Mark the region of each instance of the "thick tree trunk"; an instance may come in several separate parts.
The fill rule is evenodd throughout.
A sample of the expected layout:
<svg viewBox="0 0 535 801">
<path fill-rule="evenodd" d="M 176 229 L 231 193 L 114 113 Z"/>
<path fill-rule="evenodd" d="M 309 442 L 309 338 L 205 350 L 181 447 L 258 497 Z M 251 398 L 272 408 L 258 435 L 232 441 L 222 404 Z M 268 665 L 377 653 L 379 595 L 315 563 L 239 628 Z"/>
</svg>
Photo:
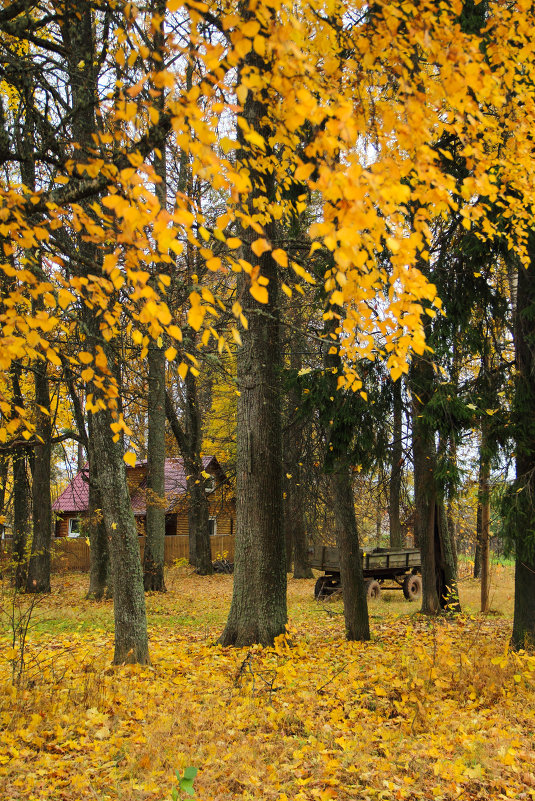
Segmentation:
<svg viewBox="0 0 535 801">
<path fill-rule="evenodd" d="M 401 548 L 403 543 L 400 516 L 400 500 L 402 477 L 403 456 L 402 435 L 402 380 L 400 377 L 393 385 L 393 436 L 391 452 L 391 471 L 389 489 L 389 506 L 390 548 Z"/>
<path fill-rule="evenodd" d="M 237 357 L 237 382 L 240 393 L 237 411 L 237 522 L 233 597 L 227 623 L 219 641 L 224 645 L 271 644 L 278 635 L 284 633 L 287 621 L 285 544 L 282 517 L 281 466 L 282 462 L 280 376 L 281 364 L 279 287 L 278 267 L 269 250 L 258 258 L 251 249 L 251 241 L 257 237 L 252 228 L 241 229 L 242 249 L 241 255 L 248 263 L 260 266 L 260 275 L 267 279 L 268 301 L 264 304 L 256 302 L 249 291 L 250 276 L 240 273 L 238 290 L 249 328 L 242 333 L 243 344 Z M 257 201 L 275 202 L 275 187 L 270 167 L 264 170 L 247 143 L 243 129 L 238 127 L 239 150 L 236 158 L 240 168 L 247 168 L 252 188 L 248 203 L 251 215 L 258 215 Z M 251 129 L 262 137 L 266 148 L 261 164 L 275 157 L 269 145 L 271 129 L 263 126 L 266 113 L 264 90 L 248 91 L 242 114 Z M 265 72 L 267 65 L 253 49 L 244 58 L 243 68 Z M 267 240 L 275 241 L 276 225 L 269 221 L 264 227 Z"/>
<path fill-rule="evenodd" d="M 146 535 L 143 566 L 145 591 L 165 591 L 164 574 L 165 528 L 165 419 L 165 355 L 162 347 L 153 342 L 148 349 L 148 414 L 147 491 Z"/>
<path fill-rule="evenodd" d="M 246 646 L 255 643 L 272 644 L 275 637 L 283 633 L 287 622 L 285 546 L 282 523 L 281 454 L 281 420 L 279 383 L 280 363 L 277 278 L 276 264 L 268 253 L 261 258 L 261 274 L 269 279 L 269 303 L 262 306 L 253 301 L 242 281 L 245 312 L 248 319 L 248 330 L 242 333 L 243 345 L 238 355 L 237 381 L 239 389 L 237 431 L 237 523 L 233 598 L 227 624 L 219 641 L 224 645 Z M 244 258 L 254 259 L 246 247 Z"/>
<path fill-rule="evenodd" d="M 414 518 L 415 538 L 421 551 L 422 569 L 422 613 L 427 614 L 436 614 L 440 607 L 435 568 L 435 493 L 432 478 L 432 467 L 434 456 L 430 443 L 426 441 L 426 432 L 421 431 L 417 420 L 413 419 L 413 450 L 414 472 L 414 493 L 415 511 Z"/>
<path fill-rule="evenodd" d="M 512 645 L 516 648 L 535 648 L 535 570 L 534 545 L 535 533 L 535 425 L 533 411 L 535 407 L 535 234 L 530 234 L 530 262 L 527 268 L 520 267 L 518 272 L 517 301 L 514 332 L 517 375 L 516 379 L 514 404 L 516 444 L 516 491 L 512 500 L 519 508 L 515 516 L 516 524 L 512 533 L 515 539 L 516 551 L 514 618 L 513 622 Z"/>
<path fill-rule="evenodd" d="M 281 359 L 277 264 L 268 251 L 257 259 L 250 247 L 251 239 L 256 237 L 251 228 L 242 230 L 242 257 L 253 264 L 260 263 L 260 274 L 268 279 L 269 300 L 266 304 L 257 303 L 248 292 L 249 277 L 242 274 L 239 283 L 239 292 L 249 328 L 242 333 L 243 344 L 237 357 L 237 382 L 240 393 L 237 412 L 237 522 L 233 597 L 227 623 L 219 641 L 224 645 L 246 646 L 254 643 L 271 644 L 285 629 L 287 620 L 285 544 L 282 517 L 281 467 L 282 463 L 280 382 Z M 252 130 L 259 132 L 268 143 L 269 131 L 262 128 L 261 123 L 265 110 L 260 99 L 262 94 L 249 92 L 243 113 Z M 271 174 L 257 172 L 254 160 L 249 166 L 253 192 L 249 203 L 254 214 L 254 198 L 264 196 L 273 197 L 274 189 Z M 262 60 L 252 51 L 246 60 L 251 60 L 255 66 L 262 67 Z M 275 226 L 271 223 L 265 226 L 268 239 L 274 239 Z M 244 146 L 243 134 L 240 128 L 238 136 Z M 247 151 L 240 154 L 242 160 L 247 159 Z"/>
<path fill-rule="evenodd" d="M 51 473 L 51 438 L 52 434 L 50 413 L 40 410 L 51 410 L 46 362 L 34 364 L 36 414 L 36 421 L 32 493 L 33 499 L 33 537 L 26 584 L 26 591 L 32 593 L 41 593 L 50 592 L 50 570 L 52 526 L 50 481 Z"/>
<path fill-rule="evenodd" d="M 336 538 L 340 561 L 340 574 L 343 594 L 346 637 L 349 640 L 365 641 L 370 639 L 369 620 L 366 593 L 355 513 L 353 492 L 349 467 L 345 466 L 337 466 L 329 478 L 333 494 L 336 529 Z"/>
</svg>

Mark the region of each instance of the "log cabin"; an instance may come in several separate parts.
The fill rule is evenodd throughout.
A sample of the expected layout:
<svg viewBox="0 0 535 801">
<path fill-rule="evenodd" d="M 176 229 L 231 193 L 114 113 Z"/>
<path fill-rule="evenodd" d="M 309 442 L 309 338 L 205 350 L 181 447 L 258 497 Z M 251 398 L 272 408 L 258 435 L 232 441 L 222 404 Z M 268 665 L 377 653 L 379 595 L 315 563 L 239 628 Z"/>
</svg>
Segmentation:
<svg viewBox="0 0 535 801">
<path fill-rule="evenodd" d="M 52 508 L 55 515 L 53 564 L 54 568 L 89 570 L 88 526 L 89 506 L 89 480 L 88 471 L 85 467 L 73 479 L 53 504 Z M 216 457 L 204 456 L 202 469 L 212 477 L 206 481 L 210 515 L 210 534 L 213 560 L 224 558 L 232 562 L 234 557 L 235 503 L 228 480 Z M 165 562 L 169 564 L 189 557 L 189 539 L 187 483 L 183 460 L 178 458 L 167 458 L 165 462 Z M 128 484 L 139 535 L 141 552 L 143 554 L 145 535 L 147 472 L 147 462 L 136 462 L 134 467 L 126 467 Z"/>
</svg>

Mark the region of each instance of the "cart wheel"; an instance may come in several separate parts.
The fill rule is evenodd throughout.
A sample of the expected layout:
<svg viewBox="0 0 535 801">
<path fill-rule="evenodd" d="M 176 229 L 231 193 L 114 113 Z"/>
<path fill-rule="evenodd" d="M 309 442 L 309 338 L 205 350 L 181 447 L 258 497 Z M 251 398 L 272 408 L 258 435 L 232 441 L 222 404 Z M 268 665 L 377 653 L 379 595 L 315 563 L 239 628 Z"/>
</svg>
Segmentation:
<svg viewBox="0 0 535 801">
<path fill-rule="evenodd" d="M 422 580 L 420 575 L 410 574 L 405 577 L 403 584 L 403 593 L 406 599 L 410 601 L 415 600 L 420 597 L 422 589 Z"/>
<path fill-rule="evenodd" d="M 366 582 L 367 588 L 367 597 L 369 600 L 374 599 L 379 599 L 381 592 L 381 588 L 380 584 L 377 580 L 371 579 Z"/>
<path fill-rule="evenodd" d="M 316 600 L 320 600 L 325 597 L 329 594 L 328 589 L 329 580 L 327 576 L 321 576 L 316 582 L 314 590 L 314 596 Z"/>
<path fill-rule="evenodd" d="M 340 586 L 340 582 L 331 576 L 321 576 L 316 582 L 314 590 L 314 595 L 315 599 L 320 600 L 333 594 Z"/>
</svg>

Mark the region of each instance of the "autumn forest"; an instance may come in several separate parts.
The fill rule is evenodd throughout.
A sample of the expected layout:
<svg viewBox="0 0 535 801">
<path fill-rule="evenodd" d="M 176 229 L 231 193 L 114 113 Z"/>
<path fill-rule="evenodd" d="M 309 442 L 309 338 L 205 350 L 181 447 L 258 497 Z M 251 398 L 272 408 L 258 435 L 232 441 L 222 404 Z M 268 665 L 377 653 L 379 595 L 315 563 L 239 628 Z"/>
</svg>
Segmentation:
<svg viewBox="0 0 535 801">
<path fill-rule="evenodd" d="M 0 797 L 17 801 L 176 801 L 181 798 L 287 801 L 534 798 L 535 572 L 535 46 L 532 5 L 526 0 L 295 0 L 0 0 Z"/>
</svg>

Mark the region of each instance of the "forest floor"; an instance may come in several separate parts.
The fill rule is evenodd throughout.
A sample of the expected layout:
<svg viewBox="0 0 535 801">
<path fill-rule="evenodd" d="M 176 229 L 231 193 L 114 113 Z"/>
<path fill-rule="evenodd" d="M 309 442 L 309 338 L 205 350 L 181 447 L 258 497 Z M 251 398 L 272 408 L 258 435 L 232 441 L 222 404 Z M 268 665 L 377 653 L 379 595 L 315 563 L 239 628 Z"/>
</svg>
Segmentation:
<svg viewBox="0 0 535 801">
<path fill-rule="evenodd" d="M 508 652 L 513 600 L 512 568 L 495 565 L 492 574 L 492 614 L 478 615 L 478 583 L 468 578 L 461 582 L 462 616 L 430 620 L 419 615 L 417 604 L 402 601 L 401 593 L 387 592 L 370 604 L 372 642 L 346 643 L 340 599 L 317 603 L 313 598 L 313 581 L 289 581 L 289 629 L 273 648 L 224 649 L 215 644 L 230 605 L 232 576 L 196 577 L 180 566 L 167 572 L 168 593 L 148 596 L 151 667 L 113 667 L 113 603 L 84 601 L 88 576 L 72 574 L 54 577 L 53 592 L 30 609 L 32 598 L 14 598 L 6 583 L 1 600 L 0 665 L 0 799 L 12 801 L 120 801 L 161 801 L 172 798 L 173 787 L 183 799 L 174 770 L 196 767 L 195 797 L 201 801 L 264 799 L 271 801 L 326 801 L 330 799 L 535 799 L 535 657 Z M 31 610 L 22 669 L 20 643 L 12 641 L 13 623 Z"/>
</svg>

